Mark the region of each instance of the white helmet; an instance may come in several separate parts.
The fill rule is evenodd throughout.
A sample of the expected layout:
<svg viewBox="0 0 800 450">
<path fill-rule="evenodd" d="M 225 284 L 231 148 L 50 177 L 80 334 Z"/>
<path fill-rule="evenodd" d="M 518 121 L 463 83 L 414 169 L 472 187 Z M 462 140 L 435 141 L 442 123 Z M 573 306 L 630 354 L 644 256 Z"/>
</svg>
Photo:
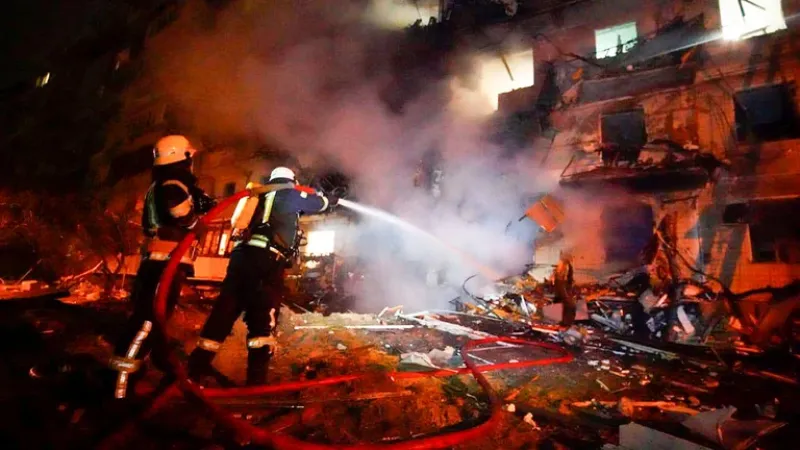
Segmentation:
<svg viewBox="0 0 800 450">
<path fill-rule="evenodd" d="M 170 135 L 160 139 L 153 150 L 154 154 L 154 165 L 159 166 L 171 164 L 182 161 L 192 157 L 196 152 L 187 138 L 181 135 Z"/>
<path fill-rule="evenodd" d="M 269 181 L 272 181 L 276 179 L 287 179 L 295 181 L 295 176 L 294 172 L 290 169 L 285 167 L 276 167 L 271 173 Z"/>
</svg>

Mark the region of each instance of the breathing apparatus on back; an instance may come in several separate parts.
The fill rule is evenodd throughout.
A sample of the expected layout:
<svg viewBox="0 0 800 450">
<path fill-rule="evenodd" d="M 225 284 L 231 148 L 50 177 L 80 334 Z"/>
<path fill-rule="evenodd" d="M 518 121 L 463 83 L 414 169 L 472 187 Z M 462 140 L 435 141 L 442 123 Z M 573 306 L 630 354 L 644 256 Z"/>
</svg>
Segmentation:
<svg viewBox="0 0 800 450">
<path fill-rule="evenodd" d="M 294 189 L 309 194 L 316 195 L 317 191 L 311 187 L 299 185 L 296 183 L 294 171 L 285 167 L 278 167 L 272 171 L 268 184 L 265 185 L 249 182 L 246 188 L 250 196 L 241 199 L 237 204 L 231 219 L 232 230 L 232 239 L 248 241 L 254 214 L 258 206 L 260 196 L 266 194 L 288 189 Z"/>
</svg>

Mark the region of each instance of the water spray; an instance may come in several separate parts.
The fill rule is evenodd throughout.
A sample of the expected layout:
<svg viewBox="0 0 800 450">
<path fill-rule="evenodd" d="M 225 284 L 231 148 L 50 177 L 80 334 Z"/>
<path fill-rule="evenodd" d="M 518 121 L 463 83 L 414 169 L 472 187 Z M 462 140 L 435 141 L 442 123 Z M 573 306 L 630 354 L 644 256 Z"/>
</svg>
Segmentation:
<svg viewBox="0 0 800 450">
<path fill-rule="evenodd" d="M 422 229 L 386 211 L 376 208 L 364 205 L 345 199 L 340 199 L 338 204 L 353 211 L 379 219 L 391 224 L 406 232 L 422 237 L 454 254 L 459 257 L 461 261 L 473 267 L 483 276 L 491 281 L 495 281 L 503 277 L 503 275 L 491 268 L 481 263 L 467 253 L 451 244 L 447 243 L 429 232 Z"/>
</svg>

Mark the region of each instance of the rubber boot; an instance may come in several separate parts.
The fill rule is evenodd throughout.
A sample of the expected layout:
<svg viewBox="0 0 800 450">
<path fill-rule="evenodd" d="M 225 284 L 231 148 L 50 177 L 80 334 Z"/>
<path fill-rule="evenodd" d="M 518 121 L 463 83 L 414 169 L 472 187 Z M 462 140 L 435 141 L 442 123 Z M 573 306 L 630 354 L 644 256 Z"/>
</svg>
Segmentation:
<svg viewBox="0 0 800 450">
<path fill-rule="evenodd" d="M 189 378 L 193 380 L 198 380 L 210 375 L 212 371 L 211 363 L 217 353 L 199 348 L 195 348 L 189 356 L 187 365 Z"/>
<path fill-rule="evenodd" d="M 120 380 L 120 372 L 111 368 L 103 369 L 100 375 L 100 380 L 101 386 L 106 396 L 110 399 L 116 399 L 136 397 L 136 387 L 145 377 L 148 371 L 148 368 L 144 361 L 140 361 L 140 366 L 138 370 L 132 372 L 128 372 L 128 376 L 124 381 Z M 117 392 L 118 388 L 122 388 L 121 392 Z M 121 394 L 123 397 L 116 397 Z"/>
<path fill-rule="evenodd" d="M 246 382 L 248 386 L 262 385 L 266 384 L 267 378 L 268 366 L 272 353 L 270 346 L 263 346 L 265 347 L 249 349 L 248 354 L 247 377 Z"/>
</svg>

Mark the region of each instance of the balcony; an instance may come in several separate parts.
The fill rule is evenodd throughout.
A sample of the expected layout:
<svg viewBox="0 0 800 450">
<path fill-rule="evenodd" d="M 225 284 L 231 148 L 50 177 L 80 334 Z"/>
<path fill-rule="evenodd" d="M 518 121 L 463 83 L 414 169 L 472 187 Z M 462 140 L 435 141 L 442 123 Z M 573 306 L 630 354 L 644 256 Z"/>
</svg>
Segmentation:
<svg viewBox="0 0 800 450">
<path fill-rule="evenodd" d="M 692 66 L 669 66 L 650 70 L 634 72 L 616 77 L 584 81 L 580 86 L 578 98 L 578 103 L 590 103 L 619 98 L 635 96 L 664 89 L 690 85 L 694 83 L 696 68 Z"/>
<path fill-rule="evenodd" d="M 578 188 L 600 188 L 604 186 L 614 186 L 636 193 L 685 191 L 701 188 L 719 175 L 718 170 L 727 165 L 708 153 L 701 152 L 696 149 L 686 149 L 668 141 L 656 140 L 636 150 L 623 150 L 610 145 L 602 146 L 590 153 L 576 153 L 564 169 L 559 183 L 563 186 Z"/>
</svg>

